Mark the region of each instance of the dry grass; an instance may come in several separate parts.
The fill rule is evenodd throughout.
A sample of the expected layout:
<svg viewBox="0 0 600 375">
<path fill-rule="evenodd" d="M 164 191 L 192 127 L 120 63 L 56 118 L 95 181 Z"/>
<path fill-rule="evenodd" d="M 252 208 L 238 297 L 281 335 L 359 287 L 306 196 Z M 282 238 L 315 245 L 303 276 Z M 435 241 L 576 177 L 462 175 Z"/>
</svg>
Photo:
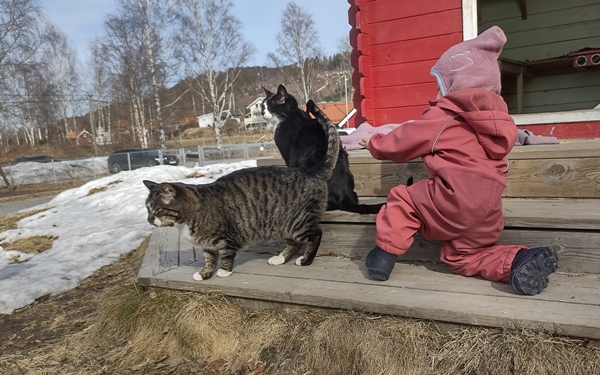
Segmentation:
<svg viewBox="0 0 600 375">
<path fill-rule="evenodd" d="M 589 374 L 600 372 L 600 350 L 584 340 L 572 339 L 526 330 L 465 327 L 454 333 L 442 332 L 435 323 L 352 312 L 292 307 L 254 311 L 245 310 L 224 296 L 164 290 L 143 294 L 133 286 L 117 288 L 109 292 L 101 309 L 99 319 L 86 337 L 86 347 L 100 346 L 102 351 L 110 351 L 110 359 L 121 368 L 152 368 L 167 358 L 184 358 L 190 369 L 202 370 L 201 364 L 219 363 L 224 367 L 216 373 L 242 373 L 239 369 L 254 363 L 266 363 L 268 373 L 289 374 L 439 374 Z"/>
<path fill-rule="evenodd" d="M 59 237 L 49 236 L 33 236 L 26 238 L 22 239 L 6 244 L 2 243 L 3 249 L 6 251 L 13 250 L 17 250 L 23 253 L 37 254 L 45 251 L 52 248 L 53 242 Z"/>
<path fill-rule="evenodd" d="M 34 210 L 36 211 L 31 211 L 20 213 L 11 214 L 4 216 L 0 216 L 0 233 L 12 229 L 16 229 L 17 227 L 16 223 L 21 220 L 25 218 L 46 210 Z"/>
<path fill-rule="evenodd" d="M 162 289 L 144 291 L 134 282 L 149 237 L 139 249 L 115 264 L 102 269 L 72 292 L 43 301 L 21 313 L 39 313 L 51 310 L 46 321 L 39 322 L 38 330 L 48 330 L 49 339 L 28 349 L 28 343 L 39 341 L 31 317 L 24 315 L 22 326 L 8 324 L 14 333 L 5 338 L 0 331 L 0 351 L 10 349 L 10 353 L 0 355 L 0 374 L 63 374 L 67 375 L 100 374 L 234 374 L 239 375 L 280 374 L 372 375 L 387 374 L 444 374 L 485 375 L 526 374 L 600 374 L 600 345 L 594 341 L 556 336 L 527 329 L 503 329 L 472 327 L 455 327 L 450 331 L 440 329 L 437 323 L 356 312 L 292 306 L 255 310 L 246 309 L 220 294 L 206 294 Z M 9 320 L 0 320 L 0 325 L 6 328 Z M 9 344 L 2 347 L 2 339 Z"/>
<path fill-rule="evenodd" d="M 40 253 L 52 248 L 53 242 L 59 237 L 47 236 L 35 236 L 31 237 L 25 238 L 9 243 L 1 243 L 3 250 L 7 251 L 12 250 L 17 250 L 23 253 L 30 253 L 35 254 Z M 0 217 L 0 233 L 12 229 L 16 229 L 17 227 L 16 223 L 25 218 L 36 214 L 45 210 L 38 210 L 21 213 L 11 214 L 6 216 Z"/>
</svg>

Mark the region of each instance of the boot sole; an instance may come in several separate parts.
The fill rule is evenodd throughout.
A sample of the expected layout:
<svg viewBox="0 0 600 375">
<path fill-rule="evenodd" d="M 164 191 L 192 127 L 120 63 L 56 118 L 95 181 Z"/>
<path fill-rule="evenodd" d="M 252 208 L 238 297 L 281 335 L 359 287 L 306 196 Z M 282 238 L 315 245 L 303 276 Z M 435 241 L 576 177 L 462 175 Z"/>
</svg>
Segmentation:
<svg viewBox="0 0 600 375">
<path fill-rule="evenodd" d="M 511 273 L 509 283 L 519 294 L 528 295 L 537 295 L 547 287 L 549 280 L 548 276 L 556 270 L 558 261 L 558 257 L 555 250 L 549 246 L 545 252 L 533 252 L 530 257 L 524 259 L 522 265 Z"/>
</svg>

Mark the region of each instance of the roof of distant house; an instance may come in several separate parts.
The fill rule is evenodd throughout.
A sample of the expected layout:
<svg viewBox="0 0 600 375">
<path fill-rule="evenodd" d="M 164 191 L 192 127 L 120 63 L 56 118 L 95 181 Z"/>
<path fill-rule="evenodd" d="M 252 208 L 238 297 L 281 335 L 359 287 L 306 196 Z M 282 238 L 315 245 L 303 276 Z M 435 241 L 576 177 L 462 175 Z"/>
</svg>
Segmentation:
<svg viewBox="0 0 600 375">
<path fill-rule="evenodd" d="M 336 102 L 334 103 L 317 103 L 318 107 L 327 115 L 334 124 L 338 124 L 343 120 L 346 115 L 346 102 Z M 354 107 L 353 102 L 348 102 L 348 113 L 350 113 Z M 301 108 L 305 110 L 305 105 Z"/>
</svg>

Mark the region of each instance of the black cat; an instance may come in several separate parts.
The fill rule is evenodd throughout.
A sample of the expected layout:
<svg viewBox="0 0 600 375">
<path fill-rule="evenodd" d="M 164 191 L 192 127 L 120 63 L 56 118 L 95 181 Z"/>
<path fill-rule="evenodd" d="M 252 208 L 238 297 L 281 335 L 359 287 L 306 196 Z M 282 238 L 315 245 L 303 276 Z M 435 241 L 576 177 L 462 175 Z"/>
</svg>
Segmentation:
<svg viewBox="0 0 600 375">
<path fill-rule="evenodd" d="M 263 87 L 266 97 L 262 104 L 262 113 L 265 118 L 276 117 L 279 121 L 275 131 L 274 140 L 287 166 L 294 168 L 315 168 L 323 158 L 327 150 L 327 138 L 323 128 L 317 120 L 313 119 L 305 112 L 300 109 L 296 100 L 286 89 L 283 85 L 279 86 L 276 94 Z M 354 179 L 349 167 L 348 154 L 340 143 L 337 163 L 332 175 L 328 181 L 328 199 L 327 210 L 340 210 L 364 214 L 377 214 L 384 203 L 370 205 L 358 203 L 358 197 L 354 190 Z"/>
</svg>

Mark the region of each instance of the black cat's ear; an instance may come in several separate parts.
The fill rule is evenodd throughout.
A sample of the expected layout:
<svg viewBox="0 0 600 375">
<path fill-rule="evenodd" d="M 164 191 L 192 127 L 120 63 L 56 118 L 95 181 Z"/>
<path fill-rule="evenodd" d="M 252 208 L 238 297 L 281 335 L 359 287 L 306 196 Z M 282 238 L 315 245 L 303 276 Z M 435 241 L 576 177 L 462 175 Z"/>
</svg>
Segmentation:
<svg viewBox="0 0 600 375">
<path fill-rule="evenodd" d="M 306 113 L 309 114 L 313 114 L 315 109 L 316 105 L 312 99 L 310 99 L 306 104 Z"/>
<path fill-rule="evenodd" d="M 158 185 L 157 183 L 147 180 L 143 180 L 144 185 L 150 190 L 154 190 Z"/>
<path fill-rule="evenodd" d="M 285 98 L 287 98 L 288 94 L 288 93 L 285 87 L 281 84 L 279 84 L 277 92 L 278 96 Z"/>
<path fill-rule="evenodd" d="M 269 97 L 273 95 L 273 93 L 267 89 L 265 87 L 261 85 L 261 88 L 264 90 L 266 97 Z"/>
<path fill-rule="evenodd" d="M 280 84 L 278 87 L 277 94 L 276 98 L 278 103 L 281 104 L 285 103 L 288 97 L 288 93 L 286 89 L 283 85 Z"/>
</svg>

